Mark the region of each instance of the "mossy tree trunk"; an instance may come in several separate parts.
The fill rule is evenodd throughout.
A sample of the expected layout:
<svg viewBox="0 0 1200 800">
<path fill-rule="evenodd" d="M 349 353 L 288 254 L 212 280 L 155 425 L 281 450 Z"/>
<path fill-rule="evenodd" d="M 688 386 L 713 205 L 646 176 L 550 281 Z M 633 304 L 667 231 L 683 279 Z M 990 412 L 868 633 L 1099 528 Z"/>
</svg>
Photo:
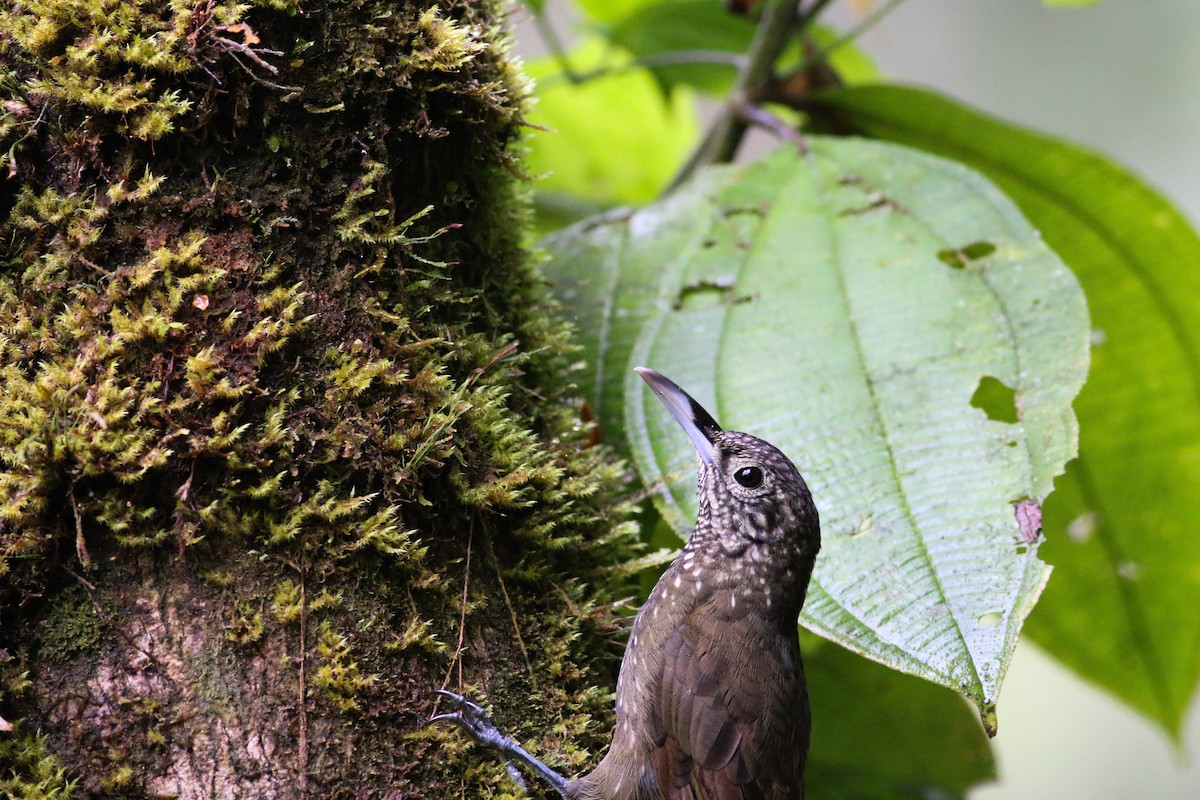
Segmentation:
<svg viewBox="0 0 1200 800">
<path fill-rule="evenodd" d="M 479 797 L 512 785 L 453 731 L 421 728 L 440 685 L 488 696 L 504 724 L 573 773 L 607 736 L 617 623 L 608 592 L 635 548 L 618 467 L 586 442 L 569 395 L 570 353 L 520 247 L 525 213 L 512 146 L 520 130 L 525 85 L 508 60 L 501 25 L 506 8 L 493 0 L 426 2 L 261 0 L 5 0 L 0 9 L 0 62 L 4 69 L 0 158 L 0 717 L 16 727 L 0 733 L 0 792 L 87 797 Z"/>
</svg>

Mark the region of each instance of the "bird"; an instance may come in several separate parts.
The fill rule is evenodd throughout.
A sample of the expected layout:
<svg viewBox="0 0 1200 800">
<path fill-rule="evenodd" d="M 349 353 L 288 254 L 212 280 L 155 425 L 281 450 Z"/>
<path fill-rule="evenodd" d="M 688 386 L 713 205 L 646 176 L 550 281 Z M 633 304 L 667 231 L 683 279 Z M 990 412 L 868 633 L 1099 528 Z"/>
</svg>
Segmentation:
<svg viewBox="0 0 1200 800">
<path fill-rule="evenodd" d="M 478 741 L 539 774 L 566 800 L 803 800 L 811 715 L 796 626 L 821 542 L 818 513 L 807 485 L 790 459 L 774 445 L 747 433 L 723 430 L 706 410 L 678 385 L 654 370 L 638 366 L 636 370 L 690 438 L 697 455 L 699 507 L 695 528 L 678 556 L 664 572 L 636 616 L 619 673 L 616 694 L 616 725 L 608 752 L 592 771 L 572 781 L 562 777 L 497 730 L 481 707 L 454 692 L 439 690 L 452 709 L 430 720 L 456 722 Z"/>
</svg>

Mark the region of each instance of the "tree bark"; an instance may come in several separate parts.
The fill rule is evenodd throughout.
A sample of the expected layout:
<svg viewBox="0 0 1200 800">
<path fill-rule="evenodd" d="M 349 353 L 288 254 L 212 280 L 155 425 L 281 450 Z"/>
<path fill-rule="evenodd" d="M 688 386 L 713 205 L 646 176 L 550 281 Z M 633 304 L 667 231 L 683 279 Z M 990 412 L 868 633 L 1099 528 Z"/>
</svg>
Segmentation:
<svg viewBox="0 0 1200 800">
<path fill-rule="evenodd" d="M 499 2 L 303 2 L 8 0 L 0 10 L 4 105 L 0 129 L 0 380 L 0 719 L 17 724 L 0 735 L 0 789 L 27 796 L 228 798 L 492 796 L 513 788 L 503 771 L 448 728 L 425 728 L 438 686 L 467 690 L 494 705 L 496 719 L 566 772 L 577 772 L 607 737 L 620 620 L 611 604 L 636 543 L 619 464 L 589 443 L 570 387 L 570 344 L 520 246 L 527 212 L 514 153 L 527 86 L 508 58 Z"/>
</svg>

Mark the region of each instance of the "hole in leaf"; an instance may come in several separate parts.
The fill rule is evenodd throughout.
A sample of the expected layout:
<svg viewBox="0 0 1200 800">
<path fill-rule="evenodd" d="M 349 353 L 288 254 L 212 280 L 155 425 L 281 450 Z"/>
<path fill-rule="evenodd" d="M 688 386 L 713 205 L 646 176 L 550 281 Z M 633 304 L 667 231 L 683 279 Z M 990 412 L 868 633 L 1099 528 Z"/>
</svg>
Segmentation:
<svg viewBox="0 0 1200 800">
<path fill-rule="evenodd" d="M 714 279 L 703 279 L 683 286 L 672 305 L 673 310 L 705 308 L 721 304 L 732 305 L 755 301 L 757 295 L 735 295 L 735 279 L 728 277 L 721 277 Z"/>
<path fill-rule="evenodd" d="M 716 305 L 724 301 L 727 294 L 731 293 L 735 285 L 731 278 L 718 278 L 716 279 L 707 279 L 688 284 L 682 287 L 673 306 L 676 311 L 685 307 L 696 308 Z"/>
<path fill-rule="evenodd" d="M 871 192 L 866 195 L 866 203 L 858 206 L 845 208 L 838 211 L 838 215 L 843 217 L 850 216 L 863 215 L 879 209 L 883 209 L 903 214 L 906 210 L 899 204 L 881 192 Z"/>
<path fill-rule="evenodd" d="M 999 623 L 1003 618 L 1003 614 L 1000 612 L 993 612 L 985 613 L 978 618 L 978 623 L 981 627 L 988 628 L 993 627 Z"/>
<path fill-rule="evenodd" d="M 869 534 L 873 528 L 873 515 L 869 515 L 861 520 L 856 530 L 851 534 L 850 538 L 857 539 Z"/>
<path fill-rule="evenodd" d="M 758 206 L 732 206 L 721 209 L 720 214 L 726 219 L 739 215 L 750 215 L 758 217 L 765 217 L 769 209 L 764 205 Z"/>
<path fill-rule="evenodd" d="M 986 257 L 996 251 L 996 245 L 986 241 L 977 241 L 960 248 L 949 248 L 938 251 L 937 256 L 942 262 L 955 269 L 961 269 L 965 267 L 971 262 Z"/>
<path fill-rule="evenodd" d="M 990 420 L 1012 424 L 1018 421 L 1015 392 L 1003 382 L 992 376 L 984 376 L 980 381 L 969 403 L 974 407 L 983 411 Z"/>
</svg>

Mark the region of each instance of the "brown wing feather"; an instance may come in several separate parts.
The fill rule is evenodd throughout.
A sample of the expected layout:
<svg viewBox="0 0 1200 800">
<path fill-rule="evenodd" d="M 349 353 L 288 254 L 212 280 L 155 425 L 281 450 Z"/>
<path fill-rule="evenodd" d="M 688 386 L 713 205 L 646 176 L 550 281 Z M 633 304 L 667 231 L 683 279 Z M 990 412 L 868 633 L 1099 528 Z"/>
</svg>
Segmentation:
<svg viewBox="0 0 1200 800">
<path fill-rule="evenodd" d="M 803 797 L 802 780 L 803 759 L 808 740 L 808 711 L 795 630 L 773 630 L 756 615 L 739 611 L 726 594 L 717 594 L 687 615 L 668 636 L 663 646 L 663 674 L 656 702 L 663 738 L 652 759 L 666 800 L 798 800 Z"/>
</svg>

